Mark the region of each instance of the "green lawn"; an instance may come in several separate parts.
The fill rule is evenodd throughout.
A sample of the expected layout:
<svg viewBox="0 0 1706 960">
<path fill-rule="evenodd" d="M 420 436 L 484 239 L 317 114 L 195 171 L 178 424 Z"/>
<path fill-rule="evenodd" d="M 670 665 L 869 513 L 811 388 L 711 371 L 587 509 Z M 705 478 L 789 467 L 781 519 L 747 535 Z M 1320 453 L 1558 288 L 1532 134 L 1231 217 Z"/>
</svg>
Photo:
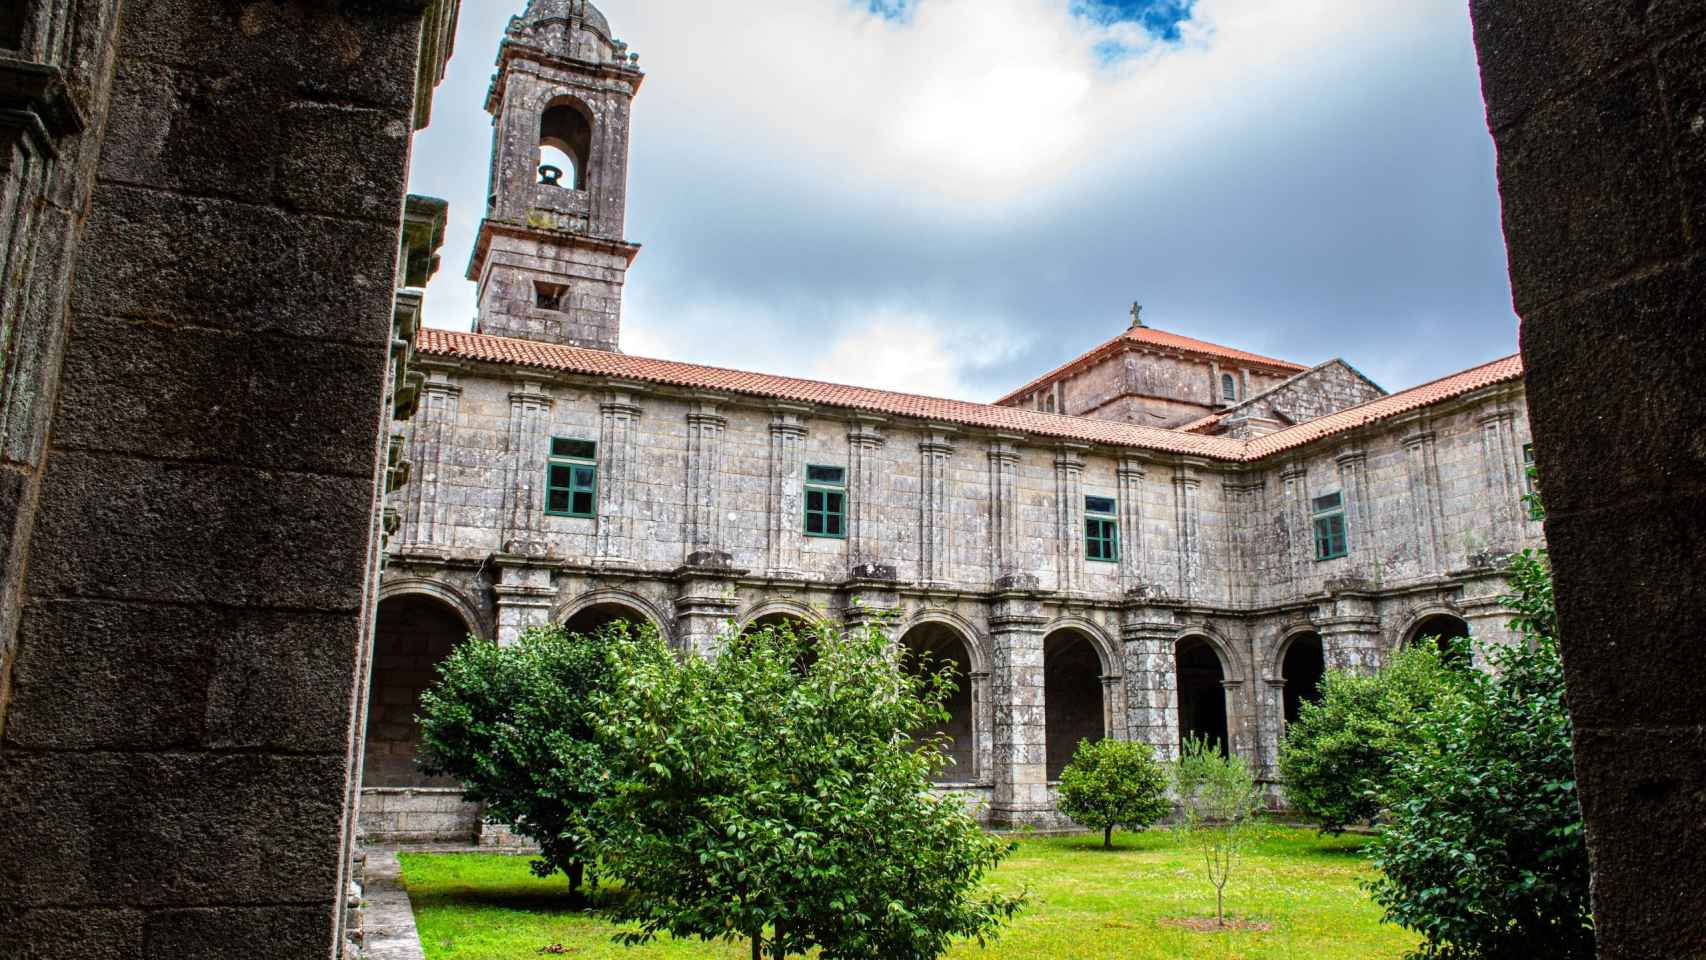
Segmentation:
<svg viewBox="0 0 1706 960">
<path fill-rule="evenodd" d="M 1099 835 L 1027 839 L 992 879 L 1004 890 L 1031 889 L 1031 901 L 1000 941 L 984 949 L 961 943 L 948 956 L 986 960 L 1029 958 L 1155 960 L 1159 958 L 1399 960 L 1418 940 L 1406 931 L 1380 924 L 1378 912 L 1358 886 L 1371 872 L 1359 852 L 1363 837 L 1322 838 L 1311 831 L 1266 825 L 1238 868 L 1228 889 L 1228 911 L 1270 924 L 1269 931 L 1199 933 L 1160 924 L 1160 917 L 1213 916 L 1214 898 L 1197 854 L 1170 832 L 1116 835 L 1116 851 L 1102 852 Z M 574 959 L 704 957 L 747 960 L 748 945 L 668 941 L 630 949 L 610 943 L 611 924 L 570 908 L 564 879 L 540 880 L 530 875 L 526 858 L 484 854 L 405 854 L 401 860 L 428 960 L 538 960 L 544 947 L 559 945 Z"/>
</svg>

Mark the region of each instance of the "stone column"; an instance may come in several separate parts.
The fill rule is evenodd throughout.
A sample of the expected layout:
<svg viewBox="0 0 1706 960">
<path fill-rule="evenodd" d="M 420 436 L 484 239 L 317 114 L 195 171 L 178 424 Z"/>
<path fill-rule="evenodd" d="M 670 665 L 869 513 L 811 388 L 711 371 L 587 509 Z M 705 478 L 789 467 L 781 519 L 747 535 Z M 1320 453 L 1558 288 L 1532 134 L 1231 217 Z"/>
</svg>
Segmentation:
<svg viewBox="0 0 1706 960">
<path fill-rule="evenodd" d="M 696 402 L 688 415 L 687 488 L 687 507 L 685 539 L 686 562 L 690 565 L 726 565 L 730 559 L 724 543 L 722 498 L 724 479 L 723 442 L 728 420 L 720 413 L 718 402 L 712 398 Z"/>
<path fill-rule="evenodd" d="M 685 576 L 680 580 L 675 605 L 675 641 L 679 652 L 705 657 L 716 656 L 740 609 L 733 578 L 747 571 L 728 570 L 724 576 Z"/>
<path fill-rule="evenodd" d="M 989 572 L 991 583 L 998 585 L 1021 571 L 1019 550 L 1019 508 L 1018 475 L 1020 460 L 1016 438 L 998 437 L 991 441 L 988 453 L 990 476 L 989 486 L 990 492 L 990 567 Z"/>
<path fill-rule="evenodd" d="M 1173 483 L 1175 495 L 1179 586 L 1178 596 L 1188 601 L 1197 597 L 1200 592 L 1199 578 L 1201 569 L 1199 492 L 1201 483 L 1184 464 L 1175 468 Z"/>
<path fill-rule="evenodd" d="M 542 529 L 541 513 L 549 439 L 545 424 L 554 399 L 540 384 L 528 382 L 510 394 L 510 415 L 507 440 L 504 527 L 501 543 L 503 552 L 520 556 L 543 556 L 548 549 Z"/>
<path fill-rule="evenodd" d="M 881 511 L 883 500 L 882 466 L 878 454 L 886 441 L 880 429 L 884 421 L 874 417 L 857 417 L 851 422 L 848 435 L 849 451 L 848 461 L 847 518 L 849 575 L 854 578 L 892 579 L 892 566 L 883 563 Z"/>
<path fill-rule="evenodd" d="M 1104 720 L 1104 734 L 1107 738 L 1119 740 L 1129 740 L 1129 727 L 1127 713 L 1124 704 L 1123 676 L 1116 674 L 1105 674 L 1101 677 Z"/>
<path fill-rule="evenodd" d="M 991 673 L 985 671 L 972 673 L 969 679 L 971 684 L 974 757 L 973 780 L 980 783 L 989 782 L 991 778 L 993 750 L 994 710 Z"/>
<path fill-rule="evenodd" d="M 1122 639 L 1124 644 L 1128 737 L 1150 744 L 1161 760 L 1177 759 L 1180 736 L 1178 725 L 1176 643 L 1179 627 L 1176 611 L 1171 606 L 1147 605 L 1127 607 L 1122 619 Z"/>
<path fill-rule="evenodd" d="M 1419 571 L 1422 575 L 1438 575 L 1444 570 L 1444 557 L 1439 540 L 1440 508 L 1435 436 L 1431 430 L 1425 430 L 1402 439 L 1406 454 L 1408 490 Z"/>
<path fill-rule="evenodd" d="M 1378 564 L 1380 555 L 1369 492 L 1367 458 L 1365 450 L 1357 448 L 1340 455 L 1336 459 L 1348 524 L 1347 545 L 1352 556 L 1356 558 L 1359 567 L 1371 570 Z"/>
<path fill-rule="evenodd" d="M 630 486 L 637 458 L 636 442 L 637 424 L 641 414 L 634 388 L 614 384 L 601 403 L 599 458 L 597 560 L 600 565 L 629 565 L 637 558 L 632 541 L 632 526 Z"/>
<path fill-rule="evenodd" d="M 513 646 L 527 628 L 549 625 L 556 595 L 551 569 L 522 556 L 496 557 L 494 563 L 498 579 L 494 587 L 497 610 L 497 641 L 500 646 Z"/>
<path fill-rule="evenodd" d="M 1082 485 L 1085 446 L 1071 444 L 1058 445 L 1055 464 L 1056 537 L 1057 592 L 1070 595 L 1080 588 L 1084 575 L 1084 500 Z"/>
<path fill-rule="evenodd" d="M 1119 563 L 1122 590 L 1128 592 L 1147 585 L 1150 581 L 1146 553 L 1148 545 L 1143 529 L 1143 502 L 1146 467 L 1142 459 L 1135 456 L 1121 457 L 1117 470 L 1120 550 Z"/>
<path fill-rule="evenodd" d="M 947 478 L 948 460 L 952 453 L 952 432 L 947 428 L 932 426 L 920 444 L 920 495 L 919 580 L 926 585 L 946 584 L 949 579 L 950 519 L 948 504 L 951 488 Z"/>
<path fill-rule="evenodd" d="M 1368 675 L 1377 671 L 1382 663 L 1380 644 L 1380 623 L 1372 596 L 1360 593 L 1340 593 L 1334 595 L 1330 605 L 1331 615 L 1316 620 L 1328 669 Z"/>
<path fill-rule="evenodd" d="M 461 387 L 443 373 L 434 373 L 423 389 L 421 406 L 413 422 L 409 460 L 413 465 L 411 481 L 405 489 L 405 504 L 402 540 L 405 549 L 448 544 L 449 538 L 441 530 L 443 513 L 441 504 L 443 459 L 446 444 L 452 435 L 459 418 Z"/>
<path fill-rule="evenodd" d="M 990 822 L 1001 827 L 1045 821 L 1052 808 L 1046 785 L 1046 722 L 1044 696 L 1043 626 L 1046 622 L 1037 599 L 1030 594 L 1010 593 L 997 596 L 992 609 L 994 730 L 991 769 L 995 783 Z"/>
<path fill-rule="evenodd" d="M 803 520 L 803 450 L 808 431 L 805 419 L 808 408 L 777 405 L 774 409 L 770 429 L 767 575 L 796 578 L 801 572 L 801 543 Z"/>
<path fill-rule="evenodd" d="M 1259 701 L 1257 705 L 1259 736 L 1258 774 L 1262 779 L 1274 781 L 1279 780 L 1278 761 L 1279 744 L 1285 729 L 1284 698 L 1285 678 L 1276 676 L 1263 676 L 1258 682 L 1257 693 Z"/>
</svg>

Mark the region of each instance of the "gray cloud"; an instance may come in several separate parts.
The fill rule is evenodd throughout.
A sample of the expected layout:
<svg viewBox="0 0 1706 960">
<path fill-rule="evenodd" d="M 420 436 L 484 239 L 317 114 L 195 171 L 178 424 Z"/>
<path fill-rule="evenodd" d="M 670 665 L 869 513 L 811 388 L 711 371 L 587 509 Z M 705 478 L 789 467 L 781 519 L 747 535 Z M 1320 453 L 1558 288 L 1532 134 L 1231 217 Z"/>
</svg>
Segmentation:
<svg viewBox="0 0 1706 960">
<path fill-rule="evenodd" d="M 1282 21 L 1257 0 L 1203 0 L 1178 43 L 1157 44 L 1110 68 L 1094 52 L 1107 35 L 1070 13 L 1071 0 L 920 0 L 898 24 L 837 0 L 761 0 L 715 11 L 680 0 L 606 0 L 600 8 L 642 55 L 649 76 L 635 108 L 629 236 L 646 247 L 630 276 L 623 345 L 636 353 L 989 399 L 1117 333 L 1134 298 L 1155 326 L 1308 363 L 1340 355 L 1389 388 L 1405 387 L 1516 349 L 1493 169 L 1465 8 L 1452 0 L 1298 0 Z M 491 127 L 481 108 L 497 39 L 511 10 L 466 4 L 451 74 L 435 100 L 434 124 L 417 141 L 413 189 L 453 201 L 445 269 L 429 291 L 429 323 L 466 327 L 474 309 L 471 285 L 459 280 L 481 205 Z"/>
</svg>

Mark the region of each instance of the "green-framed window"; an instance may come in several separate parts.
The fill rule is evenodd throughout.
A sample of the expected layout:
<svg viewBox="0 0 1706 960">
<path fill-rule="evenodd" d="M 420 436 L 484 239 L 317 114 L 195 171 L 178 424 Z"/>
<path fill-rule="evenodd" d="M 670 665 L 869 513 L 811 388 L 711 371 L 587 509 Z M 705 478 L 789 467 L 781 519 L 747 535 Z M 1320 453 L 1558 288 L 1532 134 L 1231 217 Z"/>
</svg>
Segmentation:
<svg viewBox="0 0 1706 960">
<path fill-rule="evenodd" d="M 1316 555 L 1318 561 L 1348 556 L 1348 545 L 1342 493 L 1334 493 L 1313 499 L 1314 515 L 1313 521 Z"/>
<path fill-rule="evenodd" d="M 805 534 L 811 537 L 846 538 L 846 470 L 842 467 L 808 465 L 806 469 L 805 506 Z"/>
<path fill-rule="evenodd" d="M 1119 562 L 1119 542 L 1117 516 L 1117 502 L 1114 498 L 1091 496 L 1085 500 L 1085 555 L 1087 560 L 1098 562 Z"/>
<path fill-rule="evenodd" d="M 553 438 L 547 470 L 546 511 L 547 515 L 586 518 L 594 518 L 597 514 L 597 444 L 593 441 L 565 438 Z"/>
<path fill-rule="evenodd" d="M 1522 450 L 1523 456 L 1525 485 L 1527 492 L 1531 494 L 1535 492 L 1536 486 L 1535 479 L 1537 462 L 1533 443 L 1523 444 Z"/>
</svg>

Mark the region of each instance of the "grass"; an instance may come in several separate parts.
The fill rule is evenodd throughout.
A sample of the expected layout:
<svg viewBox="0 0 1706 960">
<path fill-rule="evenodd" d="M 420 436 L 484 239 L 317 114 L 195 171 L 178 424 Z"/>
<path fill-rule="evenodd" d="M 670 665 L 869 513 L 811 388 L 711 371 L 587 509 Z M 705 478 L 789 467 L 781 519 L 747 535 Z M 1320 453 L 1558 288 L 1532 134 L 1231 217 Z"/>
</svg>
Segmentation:
<svg viewBox="0 0 1706 960">
<path fill-rule="evenodd" d="M 1227 892 L 1228 912 L 1270 925 L 1268 931 L 1199 933 L 1159 923 L 1162 918 L 1213 916 L 1214 892 L 1205 879 L 1200 855 L 1174 833 L 1116 834 L 1114 852 L 1100 850 L 1100 835 L 1026 839 L 991 879 L 992 886 L 1011 891 L 1029 887 L 1032 899 L 1001 940 L 985 948 L 962 942 L 947 955 L 958 960 L 1072 960 L 1204 958 L 1235 960 L 1399 960 L 1418 942 L 1414 934 L 1379 923 L 1379 913 L 1358 885 L 1371 873 L 1360 853 L 1365 837 L 1324 838 L 1308 830 L 1264 825 L 1237 868 Z M 564 956 L 585 960 L 600 958 L 750 958 L 748 945 L 666 941 L 630 948 L 611 943 L 612 926 L 595 914 L 576 910 L 569 901 L 562 876 L 543 881 L 530 874 L 527 858 L 489 854 L 403 854 L 404 873 L 428 960 L 537 960 L 543 947 L 562 945 Z"/>
</svg>

